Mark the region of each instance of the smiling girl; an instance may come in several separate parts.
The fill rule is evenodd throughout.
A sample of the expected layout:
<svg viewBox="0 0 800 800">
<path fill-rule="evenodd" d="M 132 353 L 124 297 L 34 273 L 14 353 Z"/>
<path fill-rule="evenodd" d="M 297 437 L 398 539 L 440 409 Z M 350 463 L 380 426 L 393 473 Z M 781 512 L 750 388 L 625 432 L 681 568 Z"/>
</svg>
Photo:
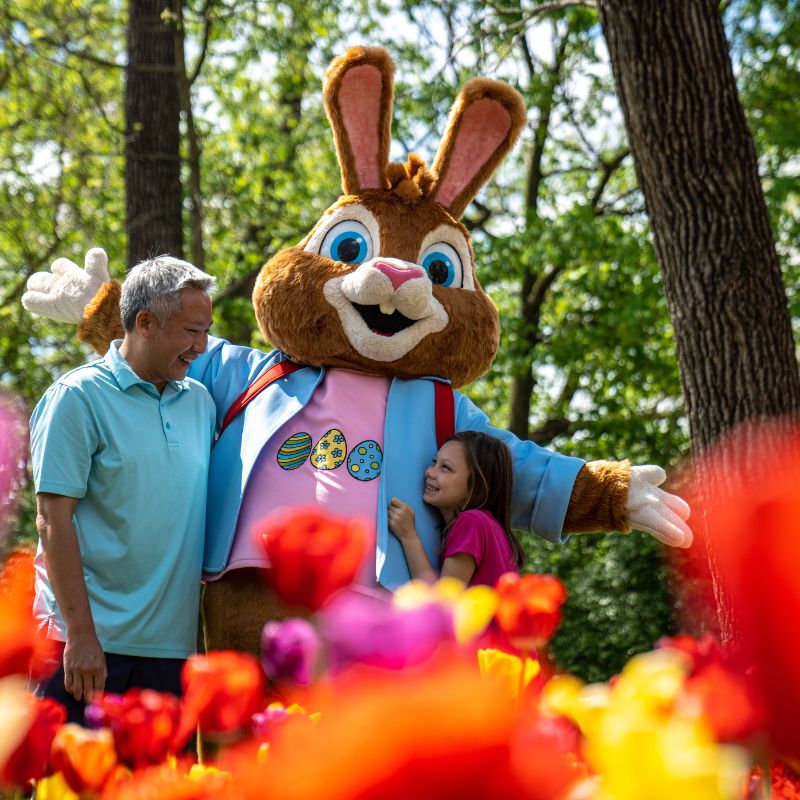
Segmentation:
<svg viewBox="0 0 800 800">
<path fill-rule="evenodd" d="M 469 586 L 482 584 L 492 586 L 500 575 L 510 571 L 518 572 L 525 562 L 524 550 L 510 528 L 509 521 L 513 475 L 510 452 L 501 441 L 489 435 L 473 431 L 463 431 L 448 438 L 439 450 L 432 464 L 425 472 L 424 501 L 441 512 L 443 523 L 441 558 L 441 576 L 456 577 Z M 438 577 L 426 554 L 416 528 L 414 510 L 397 498 L 393 498 L 388 508 L 389 529 L 402 544 L 412 577 L 433 580 Z"/>
</svg>

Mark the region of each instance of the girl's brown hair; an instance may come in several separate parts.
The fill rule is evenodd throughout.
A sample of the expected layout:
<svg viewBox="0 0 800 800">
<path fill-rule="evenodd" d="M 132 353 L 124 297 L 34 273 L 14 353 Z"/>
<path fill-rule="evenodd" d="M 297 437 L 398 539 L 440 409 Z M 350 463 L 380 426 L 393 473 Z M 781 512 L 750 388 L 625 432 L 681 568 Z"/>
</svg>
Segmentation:
<svg viewBox="0 0 800 800">
<path fill-rule="evenodd" d="M 510 526 L 510 512 L 513 482 L 513 471 L 511 455 L 505 444 L 494 436 L 476 431 L 464 431 L 453 434 L 444 442 L 455 441 L 461 443 L 464 448 L 469 472 L 469 496 L 462 510 L 481 509 L 490 512 L 502 527 L 512 548 L 513 559 L 518 568 L 522 568 L 527 560 L 526 553 Z M 447 532 L 446 528 L 442 539 L 446 540 Z"/>
</svg>

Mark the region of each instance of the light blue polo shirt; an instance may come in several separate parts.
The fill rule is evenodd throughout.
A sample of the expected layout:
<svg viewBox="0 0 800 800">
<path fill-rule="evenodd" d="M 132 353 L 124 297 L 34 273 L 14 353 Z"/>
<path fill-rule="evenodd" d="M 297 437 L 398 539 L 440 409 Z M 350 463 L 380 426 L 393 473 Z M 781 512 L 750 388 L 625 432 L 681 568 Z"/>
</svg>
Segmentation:
<svg viewBox="0 0 800 800">
<path fill-rule="evenodd" d="M 152 384 L 137 377 L 121 354 L 115 341 L 104 358 L 70 371 L 51 386 L 35 408 L 31 420 L 31 446 L 35 491 L 80 498 L 73 520 L 80 547 L 89 601 L 98 637 L 105 652 L 138 656 L 184 658 L 196 651 L 199 597 L 209 458 L 215 423 L 214 405 L 205 387 L 191 379 L 167 383 L 161 395 Z M 35 614 L 51 638 L 65 640 L 65 628 L 49 583 L 41 543 L 37 552 Z"/>
</svg>

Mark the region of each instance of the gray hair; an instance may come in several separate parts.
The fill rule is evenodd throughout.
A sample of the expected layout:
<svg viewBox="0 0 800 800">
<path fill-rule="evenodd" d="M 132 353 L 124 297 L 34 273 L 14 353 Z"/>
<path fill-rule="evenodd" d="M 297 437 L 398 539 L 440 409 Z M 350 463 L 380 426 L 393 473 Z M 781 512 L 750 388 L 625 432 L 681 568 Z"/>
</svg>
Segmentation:
<svg viewBox="0 0 800 800">
<path fill-rule="evenodd" d="M 164 327 L 168 319 L 181 308 L 180 289 L 199 289 L 207 293 L 212 292 L 215 287 L 215 278 L 203 272 L 187 262 L 164 255 L 138 263 L 128 274 L 122 285 L 120 304 L 120 312 L 124 330 L 133 331 L 137 315 L 141 311 L 146 310 L 156 318 L 160 327 Z"/>
</svg>

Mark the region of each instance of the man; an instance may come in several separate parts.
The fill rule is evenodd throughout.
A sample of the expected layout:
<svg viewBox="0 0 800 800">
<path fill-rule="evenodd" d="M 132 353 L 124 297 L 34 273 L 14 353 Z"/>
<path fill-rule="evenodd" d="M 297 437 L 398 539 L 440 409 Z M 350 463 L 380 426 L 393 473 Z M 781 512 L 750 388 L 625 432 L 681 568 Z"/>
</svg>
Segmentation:
<svg viewBox="0 0 800 800">
<path fill-rule="evenodd" d="M 66 373 L 47 390 L 31 417 L 31 443 L 40 543 L 37 559 L 35 614 L 50 637 L 64 642 L 62 665 L 41 691 L 66 705 L 70 721 L 82 722 L 85 703 L 99 690 L 120 693 L 135 686 L 180 694 L 180 672 L 184 660 L 195 651 L 209 454 L 215 426 L 214 406 L 204 386 L 186 377 L 191 362 L 206 350 L 214 279 L 185 262 L 161 256 L 135 266 L 122 285 L 120 306 L 125 338 L 113 342 L 104 358 Z"/>
</svg>

